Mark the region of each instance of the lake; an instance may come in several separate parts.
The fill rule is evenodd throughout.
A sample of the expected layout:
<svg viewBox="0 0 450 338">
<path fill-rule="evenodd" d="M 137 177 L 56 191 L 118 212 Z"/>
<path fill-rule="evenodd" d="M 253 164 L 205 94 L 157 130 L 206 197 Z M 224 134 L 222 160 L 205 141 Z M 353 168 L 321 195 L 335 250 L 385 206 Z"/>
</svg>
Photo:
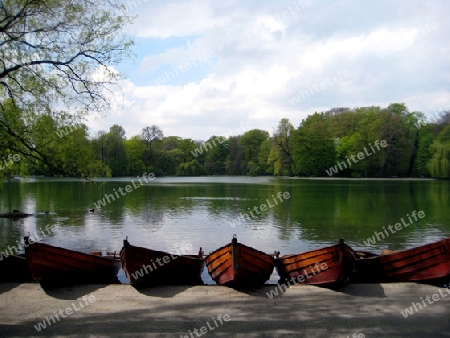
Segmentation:
<svg viewBox="0 0 450 338">
<path fill-rule="evenodd" d="M 282 254 L 297 253 L 337 243 L 340 237 L 355 249 L 367 249 L 377 252 L 383 249 L 400 250 L 435 241 L 450 236 L 450 181 L 420 180 L 369 180 L 301 179 L 262 177 L 218 177 L 185 177 L 96 179 L 94 183 L 73 179 L 45 178 L 25 178 L 3 182 L 0 186 L 0 213 L 17 209 L 34 215 L 30 217 L 18 220 L 0 219 L 0 251 L 5 251 L 10 245 L 14 245 L 27 234 L 47 234 L 46 226 L 54 225 L 54 231 L 43 237 L 42 242 L 82 251 L 119 251 L 126 236 L 131 244 L 164 251 L 184 253 L 190 246 L 195 254 L 201 246 L 206 254 L 228 243 L 235 233 L 240 242 L 268 253 L 278 250 Z M 214 283 L 204 269 L 203 280 L 208 284 Z M 370 242 L 366 242 L 376 232 L 382 232 Z M 269 282 L 276 282 L 278 278 L 274 272 Z M 122 271 L 118 279 L 127 282 Z M 412 215 L 422 211 L 422 218 Z M 402 230 L 393 228 L 398 222 Z"/>
</svg>

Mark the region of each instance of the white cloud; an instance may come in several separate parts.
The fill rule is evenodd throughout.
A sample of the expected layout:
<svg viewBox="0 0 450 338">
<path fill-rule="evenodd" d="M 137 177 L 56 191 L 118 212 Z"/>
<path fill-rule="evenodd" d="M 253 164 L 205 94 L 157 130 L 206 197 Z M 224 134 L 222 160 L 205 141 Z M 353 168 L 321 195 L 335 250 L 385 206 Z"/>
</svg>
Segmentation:
<svg viewBox="0 0 450 338">
<path fill-rule="evenodd" d="M 386 0 L 374 3 L 344 0 L 331 3 L 315 0 L 310 5 L 284 17 L 280 14 L 294 5 L 292 1 L 245 3 L 235 1 L 224 3 L 197 0 L 191 2 L 171 1 L 158 3 L 150 2 L 136 9 L 140 15 L 133 29 L 137 36 L 146 38 L 150 47 L 137 49 L 139 64 L 129 80 L 123 83 L 124 109 L 101 123 L 120 123 L 127 131 L 127 136 L 138 134 L 145 125 L 158 124 L 167 135 L 205 139 L 213 135 L 224 135 L 242 121 L 251 121 L 253 128 L 272 130 L 281 118 L 286 117 L 296 126 L 310 113 L 338 106 L 388 105 L 393 102 L 404 102 L 412 110 L 428 111 L 450 104 L 449 83 L 449 62 L 445 52 L 450 47 L 446 34 L 450 25 L 445 15 L 448 5 L 442 2 L 432 1 L 426 6 L 419 0 L 396 4 Z M 205 52 L 212 52 L 214 56 L 206 62 L 156 87 L 155 79 Z M 350 75 L 293 106 L 288 101 L 293 96 L 335 75 L 340 70 L 348 70 Z M 161 41 L 167 41 L 167 47 L 151 49 L 152 42 L 161 47 Z M 149 77 L 138 85 L 135 78 Z"/>
<path fill-rule="evenodd" d="M 94 81 L 99 82 L 107 82 L 111 81 L 114 77 L 118 75 L 119 72 L 113 67 L 109 66 L 98 66 L 91 75 L 91 79 Z"/>
<path fill-rule="evenodd" d="M 137 36 L 144 37 L 164 38 L 186 36 L 199 34 L 212 27 L 216 24 L 208 1 L 191 1 L 187 2 L 175 1 L 168 1 L 157 3 L 153 2 L 147 6 L 139 8 L 139 16 L 136 23 L 138 28 L 135 32 Z"/>
</svg>

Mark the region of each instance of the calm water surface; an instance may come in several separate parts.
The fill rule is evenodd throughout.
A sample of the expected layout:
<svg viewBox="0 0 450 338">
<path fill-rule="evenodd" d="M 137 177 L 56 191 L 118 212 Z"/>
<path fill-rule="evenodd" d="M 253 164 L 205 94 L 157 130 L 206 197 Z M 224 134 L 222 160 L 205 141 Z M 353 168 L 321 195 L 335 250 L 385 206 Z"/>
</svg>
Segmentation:
<svg viewBox="0 0 450 338">
<path fill-rule="evenodd" d="M 180 178 L 157 178 L 142 185 L 137 178 L 100 179 L 94 184 L 72 179 L 29 178 L 4 182 L 0 187 L 0 213 L 17 209 L 35 215 L 16 221 L 0 218 L 0 251 L 4 251 L 28 233 L 43 233 L 47 225 L 56 225 L 56 231 L 42 240 L 46 243 L 83 251 L 119 251 L 126 235 L 131 244 L 172 252 L 193 246 L 192 253 L 197 253 L 200 246 L 208 253 L 229 242 L 234 234 L 245 244 L 268 253 L 278 250 L 283 254 L 296 253 L 334 244 L 341 237 L 354 248 L 376 251 L 389 248 L 395 250 L 404 249 L 438 240 L 450 236 L 450 181 L 412 180 L 319 180 L 259 177 L 184 177 Z M 399 222 L 414 210 L 425 212 L 425 217 L 368 247 L 363 242 L 377 231 Z M 89 211 L 108 194 L 110 202 L 93 213 Z M 202 279 L 207 283 L 213 283 L 206 270 Z M 275 272 L 270 281 L 275 283 L 278 279 Z M 120 280 L 127 282 L 122 272 Z M 131 188 L 126 192 L 125 187 L 131 184 Z"/>
</svg>

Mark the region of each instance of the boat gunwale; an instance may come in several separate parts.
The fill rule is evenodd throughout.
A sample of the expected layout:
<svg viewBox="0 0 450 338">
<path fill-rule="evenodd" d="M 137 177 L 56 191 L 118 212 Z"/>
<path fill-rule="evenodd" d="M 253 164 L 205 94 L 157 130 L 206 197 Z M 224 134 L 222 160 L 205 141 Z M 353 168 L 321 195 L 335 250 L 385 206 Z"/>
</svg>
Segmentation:
<svg viewBox="0 0 450 338">
<path fill-rule="evenodd" d="M 120 262 L 120 255 L 118 254 L 114 256 L 110 255 L 100 256 L 94 254 L 81 252 L 82 251 L 73 250 L 57 246 L 50 245 L 45 243 L 36 242 L 26 246 L 25 252 L 27 259 L 29 259 L 28 255 L 30 250 L 34 247 L 39 249 L 46 250 L 45 254 L 50 252 L 47 251 L 59 251 L 59 254 L 65 257 L 68 257 L 72 259 L 80 261 L 84 261 L 91 260 L 100 262 L 102 264 L 107 262 L 112 264 Z M 54 260 L 59 260 L 59 256 L 58 258 Z M 95 261 L 91 263 L 96 263 Z"/>
<path fill-rule="evenodd" d="M 159 250 L 156 250 L 144 247 L 133 245 L 129 243 L 127 239 L 124 240 L 124 245 L 120 251 L 119 256 L 119 260 L 120 258 L 121 252 L 124 251 L 126 252 L 128 245 L 128 248 L 136 249 L 163 255 L 168 256 L 179 258 L 184 258 L 189 259 L 193 261 L 205 261 L 205 258 L 199 256 L 194 254 L 190 255 L 191 254 L 187 255 L 181 254 L 183 255 L 176 254 L 172 254 L 168 252 Z M 127 245 L 125 245 L 125 240 L 127 243 Z"/>
<path fill-rule="evenodd" d="M 273 254 L 269 254 L 260 250 L 254 248 L 246 245 L 240 242 L 236 243 L 249 249 L 257 252 L 270 257 L 273 259 L 274 259 Z M 205 261 L 209 257 L 218 252 L 227 248 L 227 247 L 232 245 L 232 243 L 228 243 L 211 252 L 206 256 Z"/>
</svg>

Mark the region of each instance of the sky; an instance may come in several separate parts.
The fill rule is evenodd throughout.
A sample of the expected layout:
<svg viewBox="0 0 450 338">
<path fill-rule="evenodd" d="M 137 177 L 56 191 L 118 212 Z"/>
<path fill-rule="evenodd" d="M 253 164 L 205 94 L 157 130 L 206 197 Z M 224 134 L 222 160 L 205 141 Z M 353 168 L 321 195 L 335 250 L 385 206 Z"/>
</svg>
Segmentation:
<svg viewBox="0 0 450 338">
<path fill-rule="evenodd" d="M 387 106 L 391 103 L 405 103 L 410 111 L 423 111 L 431 121 L 438 119 L 439 112 L 450 108 L 450 40 L 448 34 L 450 27 L 448 16 L 450 5 L 447 1 L 359 0 L 219 1 L 197 0 L 185 1 L 123 0 L 127 13 L 136 17 L 132 26 L 127 27 L 126 34 L 135 39 L 134 58 L 125 60 L 115 68 L 128 75 L 120 84 L 121 90 L 115 93 L 116 108 L 105 118 L 90 118 L 88 125 L 92 131 L 108 130 L 111 125 L 118 124 L 125 129 L 127 138 L 140 134 L 143 127 L 156 125 L 161 128 L 165 136 L 178 136 L 195 140 L 206 140 L 210 137 L 239 135 L 251 129 L 264 129 L 272 134 L 282 118 L 288 118 L 296 129 L 308 115 L 338 107 Z"/>
</svg>

